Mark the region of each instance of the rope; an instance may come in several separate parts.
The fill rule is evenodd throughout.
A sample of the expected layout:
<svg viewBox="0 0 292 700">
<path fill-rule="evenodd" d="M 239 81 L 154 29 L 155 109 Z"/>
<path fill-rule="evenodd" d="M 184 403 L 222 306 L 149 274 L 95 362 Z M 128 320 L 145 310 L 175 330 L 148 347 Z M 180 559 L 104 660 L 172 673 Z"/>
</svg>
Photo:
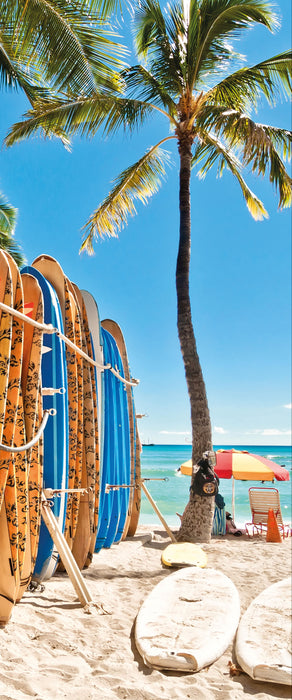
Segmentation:
<svg viewBox="0 0 292 700">
<path fill-rule="evenodd" d="M 20 312 L 8 306 L 2 302 L 0 302 L 0 309 L 6 312 L 35 327 L 45 333 L 57 335 L 66 345 L 72 349 L 92 365 L 96 367 L 100 371 L 109 370 L 122 382 L 126 385 L 131 386 L 136 386 L 139 384 L 139 380 L 132 378 L 132 381 L 128 381 L 120 375 L 119 371 L 114 369 L 110 364 L 105 365 L 101 365 L 93 359 L 70 340 L 51 324 L 44 324 L 40 323 Z"/>
<path fill-rule="evenodd" d="M 39 429 L 35 436 L 31 441 L 20 447 L 10 446 L 4 444 L 0 444 L 0 449 L 5 451 L 14 453 L 23 452 L 28 450 L 36 444 L 39 440 L 43 433 L 47 423 L 49 415 L 57 415 L 55 409 L 44 410 L 43 418 Z"/>
</svg>

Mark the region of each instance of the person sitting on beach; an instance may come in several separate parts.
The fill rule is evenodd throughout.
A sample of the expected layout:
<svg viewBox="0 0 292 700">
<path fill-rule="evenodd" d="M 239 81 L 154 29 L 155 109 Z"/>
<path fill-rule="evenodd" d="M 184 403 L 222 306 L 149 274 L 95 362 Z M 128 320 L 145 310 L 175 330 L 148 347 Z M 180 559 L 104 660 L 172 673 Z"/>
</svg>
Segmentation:
<svg viewBox="0 0 292 700">
<path fill-rule="evenodd" d="M 237 528 L 234 522 L 230 513 L 228 512 L 226 512 L 226 530 L 227 534 L 232 534 L 235 536 L 240 536 L 242 535 L 242 531 Z"/>
</svg>

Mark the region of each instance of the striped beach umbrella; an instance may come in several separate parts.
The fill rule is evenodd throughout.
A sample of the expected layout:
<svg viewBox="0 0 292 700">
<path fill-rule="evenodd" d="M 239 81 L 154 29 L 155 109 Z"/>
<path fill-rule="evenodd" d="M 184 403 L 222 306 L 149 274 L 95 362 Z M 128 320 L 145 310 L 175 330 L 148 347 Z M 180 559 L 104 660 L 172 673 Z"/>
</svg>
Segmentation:
<svg viewBox="0 0 292 700">
<path fill-rule="evenodd" d="M 243 450 L 229 449 L 230 450 L 221 449 L 216 451 L 216 464 L 214 471 L 220 479 L 233 479 L 232 484 L 232 513 L 234 518 L 235 503 L 234 480 L 253 481 L 274 481 L 275 479 L 279 481 L 289 481 L 289 471 L 271 460 L 261 456 Z M 179 467 L 182 474 L 192 475 L 192 460 L 188 460 Z"/>
</svg>

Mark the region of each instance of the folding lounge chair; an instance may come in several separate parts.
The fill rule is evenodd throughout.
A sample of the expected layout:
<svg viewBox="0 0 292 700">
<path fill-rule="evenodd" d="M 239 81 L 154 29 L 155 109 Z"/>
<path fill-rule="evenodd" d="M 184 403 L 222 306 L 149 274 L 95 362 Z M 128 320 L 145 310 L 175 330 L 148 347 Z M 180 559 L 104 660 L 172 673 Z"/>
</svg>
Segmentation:
<svg viewBox="0 0 292 700">
<path fill-rule="evenodd" d="M 246 532 L 248 536 L 251 536 L 250 530 L 251 528 L 252 535 L 262 533 L 267 531 L 268 512 L 271 508 L 274 511 L 279 529 L 280 532 L 284 538 L 291 534 L 289 527 L 284 525 L 281 510 L 279 492 L 276 488 L 268 488 L 264 487 L 258 488 L 253 487 L 249 489 L 249 498 L 252 517 L 252 522 L 245 525 Z"/>
</svg>

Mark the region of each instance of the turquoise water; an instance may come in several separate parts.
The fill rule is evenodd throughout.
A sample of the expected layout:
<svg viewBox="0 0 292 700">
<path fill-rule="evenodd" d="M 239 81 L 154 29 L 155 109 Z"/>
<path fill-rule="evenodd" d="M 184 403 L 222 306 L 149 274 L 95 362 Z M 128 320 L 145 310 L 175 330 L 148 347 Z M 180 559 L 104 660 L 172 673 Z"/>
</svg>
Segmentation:
<svg viewBox="0 0 292 700">
<path fill-rule="evenodd" d="M 167 478 L 167 481 L 146 481 L 146 485 L 151 495 L 168 524 L 172 527 L 178 527 L 180 522 L 175 512 L 182 513 L 189 499 L 190 478 L 177 472 L 180 465 L 191 457 L 191 445 L 156 445 L 154 446 L 144 446 L 141 456 L 142 478 Z M 273 486 L 279 489 L 283 519 L 285 523 L 291 523 L 291 501 L 292 455 L 290 447 L 266 446 L 232 446 L 238 449 L 242 449 L 268 458 L 281 465 L 285 465 L 290 473 L 290 482 L 264 482 L 263 486 Z M 249 486 L 260 486 L 262 482 L 240 481 L 235 480 L 235 520 L 237 526 L 242 526 L 250 520 L 250 510 L 248 492 Z M 142 499 L 140 519 L 141 524 L 155 524 L 160 522 L 150 503 L 142 492 Z M 224 498 L 227 510 L 232 511 L 232 479 L 220 479 L 220 492 Z M 231 446 L 221 446 L 228 450 Z"/>
</svg>

